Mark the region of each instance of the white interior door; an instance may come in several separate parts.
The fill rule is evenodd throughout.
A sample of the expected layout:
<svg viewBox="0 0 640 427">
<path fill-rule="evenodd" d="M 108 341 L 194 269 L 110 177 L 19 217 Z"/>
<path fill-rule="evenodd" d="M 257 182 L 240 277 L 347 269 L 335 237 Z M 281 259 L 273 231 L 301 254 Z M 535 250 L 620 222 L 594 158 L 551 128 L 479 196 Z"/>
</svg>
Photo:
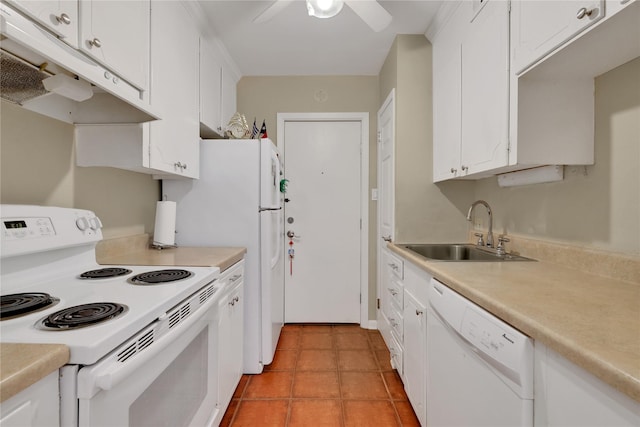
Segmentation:
<svg viewBox="0 0 640 427">
<path fill-rule="evenodd" d="M 285 204 L 285 231 L 294 231 L 293 246 L 289 245 L 290 238 L 285 238 L 285 322 L 313 322 L 360 323 L 361 249 L 361 161 L 362 121 L 287 121 L 284 125 L 284 134 L 280 139 L 285 161 L 285 176 L 289 180 L 287 197 L 290 201 Z M 290 259 L 288 253 L 289 248 L 296 250 L 294 258 Z"/>
<path fill-rule="evenodd" d="M 394 182 L 394 152 L 395 130 L 395 90 L 392 90 L 378 112 L 378 163 L 377 167 L 378 177 L 378 221 L 376 245 L 377 255 L 377 296 L 382 295 L 382 282 L 385 272 L 383 258 L 383 247 L 386 247 L 386 240 L 394 240 L 394 215 L 395 209 Z M 377 310 L 377 317 L 382 317 L 382 310 Z M 385 321 L 378 318 L 378 325 Z"/>
</svg>

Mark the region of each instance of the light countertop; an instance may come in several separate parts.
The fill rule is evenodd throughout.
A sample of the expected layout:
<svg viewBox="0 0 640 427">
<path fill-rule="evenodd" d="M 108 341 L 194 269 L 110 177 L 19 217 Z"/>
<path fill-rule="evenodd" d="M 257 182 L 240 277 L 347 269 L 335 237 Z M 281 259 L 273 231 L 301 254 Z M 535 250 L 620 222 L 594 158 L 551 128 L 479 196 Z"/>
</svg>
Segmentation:
<svg viewBox="0 0 640 427">
<path fill-rule="evenodd" d="M 538 340 L 576 364 L 640 403 L 640 283 L 607 278 L 549 262 L 452 262 L 430 261 L 390 242 L 387 246 L 393 251 L 429 273 L 438 280 L 534 339 Z"/>
<path fill-rule="evenodd" d="M 67 346 L 58 344 L 26 344 L 2 343 L 0 347 L 0 401 L 4 401 L 55 371 L 67 363 L 69 359 L 69 350 Z"/>
<path fill-rule="evenodd" d="M 224 247 L 217 248 L 213 247 L 209 248 L 205 247 L 178 247 L 162 249 L 148 248 L 137 251 L 125 253 L 109 253 L 98 256 L 98 263 L 105 265 L 142 265 L 165 266 L 218 266 L 222 272 L 242 259 L 246 252 L 246 248 Z"/>
</svg>

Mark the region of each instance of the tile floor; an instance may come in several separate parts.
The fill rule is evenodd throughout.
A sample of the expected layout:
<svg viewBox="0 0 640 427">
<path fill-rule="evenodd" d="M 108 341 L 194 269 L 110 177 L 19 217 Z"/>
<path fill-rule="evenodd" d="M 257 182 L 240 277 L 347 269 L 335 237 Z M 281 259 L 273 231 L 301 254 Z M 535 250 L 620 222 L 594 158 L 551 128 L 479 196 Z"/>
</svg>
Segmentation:
<svg viewBox="0 0 640 427">
<path fill-rule="evenodd" d="M 309 325 L 290 324 L 284 326 L 278 344 L 273 363 L 265 368 L 261 375 L 243 375 L 220 426 L 242 427 L 246 426 L 255 427 L 346 427 L 361 426 L 365 427 L 420 426 L 418 421 L 409 403 L 401 381 L 396 371 L 391 368 L 389 353 L 378 330 L 365 330 L 356 325 Z"/>
</svg>

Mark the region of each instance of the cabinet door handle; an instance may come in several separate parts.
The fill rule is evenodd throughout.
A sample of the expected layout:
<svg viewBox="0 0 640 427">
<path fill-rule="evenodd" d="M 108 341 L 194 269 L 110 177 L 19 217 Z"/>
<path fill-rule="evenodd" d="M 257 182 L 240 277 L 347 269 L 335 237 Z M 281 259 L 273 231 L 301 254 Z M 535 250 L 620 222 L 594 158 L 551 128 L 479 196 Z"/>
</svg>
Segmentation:
<svg viewBox="0 0 640 427">
<path fill-rule="evenodd" d="M 588 9 L 585 7 L 583 7 L 578 11 L 576 16 L 579 20 L 584 18 L 586 16 L 590 16 L 592 15 L 594 10 L 592 9 Z"/>
<path fill-rule="evenodd" d="M 88 44 L 91 46 L 98 48 L 100 48 L 102 45 L 101 41 L 97 38 L 95 38 L 93 39 L 88 41 Z"/>
<path fill-rule="evenodd" d="M 55 17 L 58 22 L 62 24 L 70 25 L 71 24 L 71 20 L 69 16 L 65 13 L 63 13 L 59 16 L 57 16 Z"/>
<path fill-rule="evenodd" d="M 240 274 L 237 274 L 233 276 L 229 279 L 229 282 L 233 283 L 234 282 L 238 280 L 238 279 L 242 277 Z"/>
<path fill-rule="evenodd" d="M 424 313 L 423 310 L 416 309 L 416 315 L 419 316 L 423 314 Z"/>
<path fill-rule="evenodd" d="M 462 171 L 466 171 L 465 172 L 470 168 L 468 166 L 462 165 L 461 167 Z"/>
<path fill-rule="evenodd" d="M 457 169 L 452 167 L 450 170 L 451 173 L 454 174 L 457 172 Z"/>
</svg>

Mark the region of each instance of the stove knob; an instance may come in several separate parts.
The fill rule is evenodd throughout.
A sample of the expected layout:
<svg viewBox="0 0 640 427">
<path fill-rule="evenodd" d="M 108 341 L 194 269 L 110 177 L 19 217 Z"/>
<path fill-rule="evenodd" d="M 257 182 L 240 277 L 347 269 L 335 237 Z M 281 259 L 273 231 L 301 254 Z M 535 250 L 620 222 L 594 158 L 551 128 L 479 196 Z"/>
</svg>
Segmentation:
<svg viewBox="0 0 640 427">
<path fill-rule="evenodd" d="M 102 228 L 102 224 L 99 218 L 97 217 L 98 216 L 94 217 L 89 220 L 90 228 L 93 230 L 97 230 L 101 228 Z"/>
<path fill-rule="evenodd" d="M 82 231 L 84 231 L 89 227 L 89 223 L 86 217 L 81 217 L 76 220 L 76 224 L 78 228 Z"/>
</svg>

